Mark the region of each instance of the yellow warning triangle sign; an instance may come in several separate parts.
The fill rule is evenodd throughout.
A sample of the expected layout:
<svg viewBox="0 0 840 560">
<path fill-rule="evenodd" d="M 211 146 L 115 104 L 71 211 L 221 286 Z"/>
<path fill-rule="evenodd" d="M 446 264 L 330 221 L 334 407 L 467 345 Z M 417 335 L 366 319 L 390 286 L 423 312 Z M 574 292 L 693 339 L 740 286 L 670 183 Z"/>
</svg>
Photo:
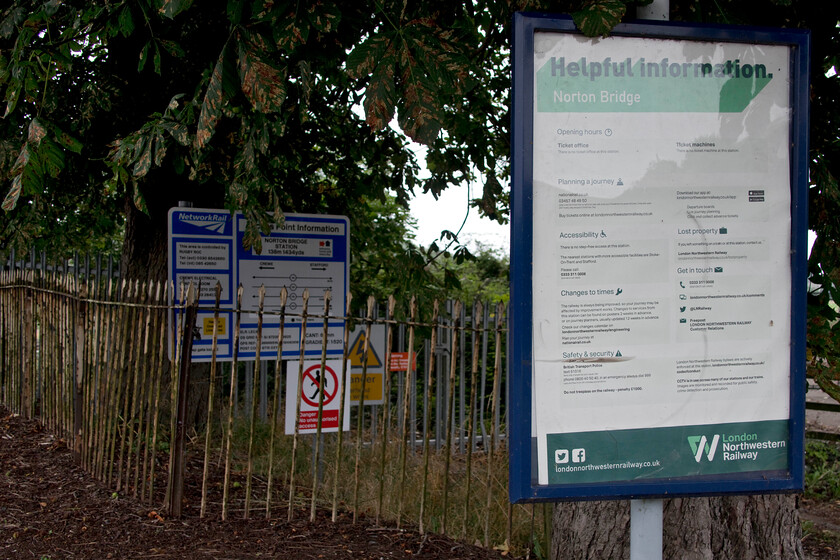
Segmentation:
<svg viewBox="0 0 840 560">
<path fill-rule="evenodd" d="M 371 343 L 368 346 L 367 356 L 364 355 L 366 335 L 365 330 L 361 330 L 357 336 L 352 346 L 348 352 L 348 357 L 351 363 L 351 367 L 363 367 L 366 365 L 369 367 L 382 367 L 382 362 Z"/>
</svg>

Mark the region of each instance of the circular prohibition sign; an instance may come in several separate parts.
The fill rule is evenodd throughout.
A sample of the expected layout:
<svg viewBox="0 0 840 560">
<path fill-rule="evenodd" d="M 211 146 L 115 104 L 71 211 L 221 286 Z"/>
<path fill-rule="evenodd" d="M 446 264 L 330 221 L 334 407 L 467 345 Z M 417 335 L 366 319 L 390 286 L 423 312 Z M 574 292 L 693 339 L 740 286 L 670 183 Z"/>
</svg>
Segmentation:
<svg viewBox="0 0 840 560">
<path fill-rule="evenodd" d="M 319 394 L 321 390 L 319 381 L 321 365 L 317 364 L 305 369 L 302 379 L 301 397 L 307 404 L 316 408 L 318 407 Z M 337 393 L 338 385 L 338 379 L 336 374 L 331 367 L 324 365 L 324 383 L 323 406 L 325 406 L 333 400 Z"/>
</svg>

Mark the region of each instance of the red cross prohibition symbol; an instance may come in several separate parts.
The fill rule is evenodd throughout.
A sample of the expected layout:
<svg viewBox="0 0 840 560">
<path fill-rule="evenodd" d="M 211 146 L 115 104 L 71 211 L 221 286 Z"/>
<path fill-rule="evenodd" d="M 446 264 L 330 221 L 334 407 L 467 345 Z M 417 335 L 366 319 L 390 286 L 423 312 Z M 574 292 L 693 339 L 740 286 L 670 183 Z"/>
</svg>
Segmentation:
<svg viewBox="0 0 840 560">
<path fill-rule="evenodd" d="M 320 378 L 320 364 L 315 364 L 304 371 L 301 392 L 302 399 L 309 405 L 316 408 L 318 407 L 319 394 L 321 390 L 319 376 Z M 337 393 L 338 385 L 337 375 L 329 366 L 325 366 L 324 377 L 324 386 L 323 405 L 325 406 L 332 401 Z"/>
</svg>

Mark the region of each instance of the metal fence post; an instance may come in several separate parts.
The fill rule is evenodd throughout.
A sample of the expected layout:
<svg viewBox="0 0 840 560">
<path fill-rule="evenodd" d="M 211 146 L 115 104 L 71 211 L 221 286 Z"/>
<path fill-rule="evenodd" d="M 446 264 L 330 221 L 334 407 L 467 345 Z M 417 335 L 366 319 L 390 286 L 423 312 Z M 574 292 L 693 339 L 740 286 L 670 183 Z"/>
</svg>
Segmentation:
<svg viewBox="0 0 840 560">
<path fill-rule="evenodd" d="M 172 478 L 168 486 L 169 494 L 167 498 L 170 516 L 174 518 L 180 518 L 182 514 L 184 483 L 184 454 L 186 419 L 188 403 L 191 359 L 193 338 L 197 311 L 197 294 L 196 287 L 190 284 L 187 296 L 187 305 L 185 310 L 184 325 L 182 336 L 181 359 L 179 369 L 178 382 L 179 386 L 176 419 L 176 428 L 171 449 L 170 459 L 173 463 Z"/>
</svg>

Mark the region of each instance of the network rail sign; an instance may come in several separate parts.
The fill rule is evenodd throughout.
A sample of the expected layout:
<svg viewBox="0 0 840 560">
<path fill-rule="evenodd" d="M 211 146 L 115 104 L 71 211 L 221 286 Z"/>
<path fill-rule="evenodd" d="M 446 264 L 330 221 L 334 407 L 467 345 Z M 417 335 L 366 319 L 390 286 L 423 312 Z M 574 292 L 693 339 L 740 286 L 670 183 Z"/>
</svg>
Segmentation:
<svg viewBox="0 0 840 560">
<path fill-rule="evenodd" d="M 303 294 L 308 291 L 305 356 L 321 356 L 324 331 L 325 293 L 330 291 L 331 299 L 327 329 L 327 355 L 340 357 L 343 351 L 343 318 L 349 283 L 349 222 L 345 216 L 286 214 L 284 223 L 262 237 L 262 253 L 242 249 L 246 220 L 240 213 L 232 214 L 224 210 L 172 208 L 169 214 L 169 278 L 176 288 L 173 300 L 177 306 L 181 301 L 180 287 L 192 284 L 200 289 L 196 339 L 193 343 L 193 361 L 211 361 L 214 331 L 217 339 L 216 360 L 231 361 L 234 355 L 235 324 L 238 286 L 242 286 L 238 360 L 256 359 L 260 289 L 264 288 L 264 310 L 260 351 L 260 359 L 275 359 L 279 348 L 283 358 L 299 358 L 302 332 Z M 287 294 L 285 323 L 282 342 L 278 340 L 280 332 L 281 291 L 285 287 Z M 217 283 L 221 286 L 220 306 L 222 310 L 216 319 L 213 308 Z"/>
<path fill-rule="evenodd" d="M 593 40 L 581 36 L 567 18 L 519 14 L 515 17 L 512 224 L 512 343 L 509 356 L 512 385 L 510 487 L 511 501 L 642 497 L 788 491 L 800 489 L 803 481 L 807 158 L 808 33 L 803 31 L 652 23 L 619 25 L 609 37 Z"/>
</svg>

